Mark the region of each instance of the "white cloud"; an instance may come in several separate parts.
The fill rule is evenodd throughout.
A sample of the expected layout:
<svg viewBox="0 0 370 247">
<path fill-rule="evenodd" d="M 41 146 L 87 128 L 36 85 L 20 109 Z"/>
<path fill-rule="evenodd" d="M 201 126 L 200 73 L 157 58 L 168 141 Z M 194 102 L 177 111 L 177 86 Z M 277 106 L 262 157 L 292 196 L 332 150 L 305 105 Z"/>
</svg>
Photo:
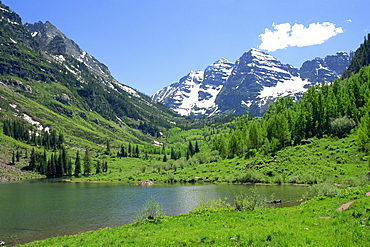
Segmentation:
<svg viewBox="0 0 370 247">
<path fill-rule="evenodd" d="M 273 23 L 274 31 L 272 31 L 266 28 L 265 33 L 258 35 L 262 42 L 259 47 L 261 49 L 266 50 L 270 52 L 285 48 L 294 46 L 301 47 L 315 45 L 323 43 L 330 38 L 335 36 L 340 33 L 344 33 L 342 27 L 336 28 L 334 23 L 324 22 L 322 23 L 311 23 L 307 28 L 302 24 L 294 24 L 293 26 L 289 23 L 277 24 Z"/>
</svg>

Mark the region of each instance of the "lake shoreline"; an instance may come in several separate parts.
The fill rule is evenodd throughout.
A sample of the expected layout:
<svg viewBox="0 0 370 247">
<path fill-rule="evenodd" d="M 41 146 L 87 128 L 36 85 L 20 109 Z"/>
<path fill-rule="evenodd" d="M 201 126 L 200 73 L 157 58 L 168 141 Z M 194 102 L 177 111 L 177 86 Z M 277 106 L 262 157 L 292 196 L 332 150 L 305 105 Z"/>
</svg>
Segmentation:
<svg viewBox="0 0 370 247">
<path fill-rule="evenodd" d="M 0 207 L 0 216 L 6 224 L 2 224 L 2 235 L 0 239 L 5 241 L 9 244 L 23 243 L 58 236 L 69 235 L 109 227 L 126 225 L 134 222 L 135 212 L 141 208 L 146 200 L 151 197 L 160 202 L 166 215 L 171 216 L 188 213 L 201 204 L 211 201 L 222 200 L 228 200 L 230 204 L 237 193 L 247 193 L 256 187 L 260 194 L 266 197 L 266 201 L 270 201 L 270 195 L 276 194 L 275 198 L 284 202 L 276 207 L 288 207 L 294 205 L 300 205 L 298 201 L 307 189 L 301 186 L 277 186 L 267 185 L 263 186 L 226 184 L 212 184 L 208 183 L 196 184 L 174 184 L 158 183 L 154 186 L 148 187 L 135 186 L 131 183 L 91 182 L 75 182 L 53 179 L 38 179 L 2 184 L 2 198 L 4 203 Z M 15 204 L 16 201 L 19 206 L 15 208 L 10 206 Z M 14 240 L 12 236 L 17 236 Z"/>
</svg>

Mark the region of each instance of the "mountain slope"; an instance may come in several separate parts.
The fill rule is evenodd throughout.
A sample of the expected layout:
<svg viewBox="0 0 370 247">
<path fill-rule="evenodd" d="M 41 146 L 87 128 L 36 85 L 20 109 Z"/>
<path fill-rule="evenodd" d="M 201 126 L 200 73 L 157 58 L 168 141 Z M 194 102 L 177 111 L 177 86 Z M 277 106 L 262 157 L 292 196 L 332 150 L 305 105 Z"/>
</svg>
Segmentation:
<svg viewBox="0 0 370 247">
<path fill-rule="evenodd" d="M 171 108 L 176 110 L 179 114 L 189 116 L 205 115 L 212 116 L 217 110 L 215 102 L 217 96 L 226 81 L 230 75 L 234 65 L 227 60 L 223 58 L 206 68 L 205 71 L 198 71 L 192 72 L 180 79 L 180 81 L 162 89 L 152 96 L 153 100 L 160 102 Z"/>
<path fill-rule="evenodd" d="M 252 49 L 244 53 L 234 64 L 224 59 L 219 60 L 213 65 L 207 67 L 205 71 L 197 71 L 198 75 L 204 74 L 195 81 L 191 79 L 194 72 L 189 74 L 178 82 L 171 85 L 160 90 L 151 97 L 156 101 L 161 102 L 173 109 L 182 115 L 197 116 L 207 116 L 233 114 L 240 115 L 240 114 L 249 113 L 256 116 L 261 116 L 267 108 L 268 104 L 276 100 L 277 97 L 291 96 L 297 100 L 309 86 L 318 83 L 332 81 L 340 76 L 342 71 L 346 69 L 351 58 L 347 53 L 341 52 L 331 56 L 327 56 L 325 59 L 317 58 L 311 61 L 306 61 L 299 70 L 288 64 L 283 64 L 275 58 L 263 52 L 256 49 Z M 219 72 L 216 68 L 218 64 L 220 67 Z"/>
<path fill-rule="evenodd" d="M 320 58 L 315 58 L 314 60 L 306 61 L 303 63 L 300 69 L 300 74 L 301 78 L 306 79 L 312 82 L 321 83 L 326 82 L 333 81 L 341 76 L 342 74 L 347 68 L 353 56 L 352 51 L 349 56 L 346 52 L 337 52 L 337 54 L 333 55 L 326 56 L 324 59 Z"/>
<path fill-rule="evenodd" d="M 0 3 L 0 44 L 0 108 L 0 114 L 2 118 L 12 118 L 16 116 L 25 120 L 26 114 L 33 122 L 37 122 L 43 126 L 64 131 L 71 139 L 84 138 L 95 143 L 104 143 L 107 137 L 113 137 L 118 140 L 131 142 L 150 141 L 152 137 L 160 136 L 160 132 L 171 126 L 174 118 L 178 115 L 161 104 L 155 103 L 148 97 L 127 86 L 121 84 L 112 77 L 107 67 L 84 51 L 49 22 L 43 23 L 29 24 L 25 26 L 33 32 L 31 34 L 22 24 L 21 18 L 8 7 Z"/>
</svg>

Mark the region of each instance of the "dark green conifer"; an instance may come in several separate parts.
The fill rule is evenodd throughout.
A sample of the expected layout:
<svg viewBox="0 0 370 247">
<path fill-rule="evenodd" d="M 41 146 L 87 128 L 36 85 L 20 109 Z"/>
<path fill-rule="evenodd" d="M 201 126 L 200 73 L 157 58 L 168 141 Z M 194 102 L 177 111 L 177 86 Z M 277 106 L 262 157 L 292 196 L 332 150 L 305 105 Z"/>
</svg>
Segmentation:
<svg viewBox="0 0 370 247">
<path fill-rule="evenodd" d="M 75 176 L 79 176 L 82 173 L 81 168 L 81 163 L 79 151 L 77 151 L 76 154 L 75 165 L 75 169 L 74 174 Z"/>
</svg>

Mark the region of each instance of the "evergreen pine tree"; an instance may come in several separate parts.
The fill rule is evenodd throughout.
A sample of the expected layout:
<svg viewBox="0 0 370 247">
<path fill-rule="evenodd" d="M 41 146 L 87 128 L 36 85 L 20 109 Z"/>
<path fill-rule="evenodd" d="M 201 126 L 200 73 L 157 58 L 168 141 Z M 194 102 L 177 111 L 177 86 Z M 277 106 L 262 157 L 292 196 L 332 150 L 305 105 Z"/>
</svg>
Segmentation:
<svg viewBox="0 0 370 247">
<path fill-rule="evenodd" d="M 61 161 L 63 169 L 63 173 L 68 173 L 68 159 L 69 161 L 68 156 L 68 154 L 66 149 L 64 145 L 61 145 L 61 149 L 60 153 Z"/>
<path fill-rule="evenodd" d="M 106 149 L 105 154 L 110 155 L 111 153 L 110 147 L 110 143 L 109 140 L 107 140 L 106 145 Z"/>
<path fill-rule="evenodd" d="M 196 141 L 194 151 L 194 153 L 199 153 L 200 151 L 198 143 L 198 141 Z"/>
<path fill-rule="evenodd" d="M 13 150 L 12 155 L 12 165 L 16 164 L 15 163 L 15 153 Z"/>
<path fill-rule="evenodd" d="M 20 158 L 21 154 L 19 149 L 17 149 L 16 154 L 16 162 L 19 162 L 20 160 Z"/>
<path fill-rule="evenodd" d="M 84 175 L 92 174 L 91 173 L 91 159 L 89 153 L 89 152 L 86 148 L 84 159 Z"/>
<path fill-rule="evenodd" d="M 173 147 L 171 147 L 170 159 L 175 160 L 177 159 L 175 158 L 177 158 Z"/>
<path fill-rule="evenodd" d="M 132 157 L 132 152 L 131 145 L 129 142 L 128 149 L 128 155 L 127 153 L 128 157 Z"/>
<path fill-rule="evenodd" d="M 99 160 L 98 160 L 96 164 L 96 174 L 99 174 L 101 171 L 101 164 Z"/>
<path fill-rule="evenodd" d="M 76 154 L 75 165 L 75 169 L 74 174 L 75 176 L 79 176 L 82 173 L 81 168 L 81 163 L 79 151 L 77 151 Z"/>
<path fill-rule="evenodd" d="M 189 156 L 193 156 L 194 154 L 194 149 L 192 144 L 190 140 L 188 146 L 188 150 Z"/>
<path fill-rule="evenodd" d="M 139 149 L 138 145 L 136 145 L 135 152 L 135 157 L 138 158 L 139 158 L 140 154 L 139 153 Z"/>
<path fill-rule="evenodd" d="M 62 177 L 64 172 L 63 170 L 63 166 L 62 157 L 61 151 L 60 150 L 58 157 L 56 154 L 52 156 L 55 157 L 55 170 L 56 170 L 54 175 L 57 177 Z"/>
<path fill-rule="evenodd" d="M 68 176 L 72 176 L 73 174 L 73 172 L 72 161 L 70 157 L 67 162 L 67 174 Z"/>
<path fill-rule="evenodd" d="M 108 165 L 107 161 L 103 161 L 102 164 L 102 170 L 103 172 L 107 172 L 108 170 Z"/>
</svg>

